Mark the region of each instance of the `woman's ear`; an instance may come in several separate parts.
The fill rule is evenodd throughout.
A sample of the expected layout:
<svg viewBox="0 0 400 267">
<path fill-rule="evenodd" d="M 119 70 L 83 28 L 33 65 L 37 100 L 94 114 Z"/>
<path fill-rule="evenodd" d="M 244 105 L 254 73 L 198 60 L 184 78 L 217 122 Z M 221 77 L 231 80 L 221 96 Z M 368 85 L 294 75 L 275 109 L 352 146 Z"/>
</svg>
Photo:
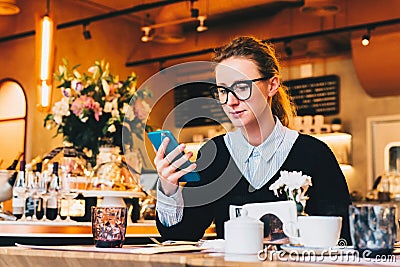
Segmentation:
<svg viewBox="0 0 400 267">
<path fill-rule="evenodd" d="M 269 92 L 268 95 L 269 97 L 273 97 L 278 91 L 280 85 L 280 81 L 278 77 L 275 76 L 271 78 L 270 83 L 271 87 Z"/>
</svg>

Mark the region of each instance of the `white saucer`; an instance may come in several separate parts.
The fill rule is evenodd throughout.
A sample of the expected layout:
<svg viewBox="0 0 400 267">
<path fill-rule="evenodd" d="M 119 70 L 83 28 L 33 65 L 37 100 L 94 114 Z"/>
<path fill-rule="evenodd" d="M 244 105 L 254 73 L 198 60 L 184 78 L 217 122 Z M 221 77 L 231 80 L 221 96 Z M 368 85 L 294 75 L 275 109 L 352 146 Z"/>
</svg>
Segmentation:
<svg viewBox="0 0 400 267">
<path fill-rule="evenodd" d="M 294 245 L 286 244 L 284 244 L 280 246 L 282 250 L 290 254 L 295 254 L 300 255 L 298 254 L 317 255 L 335 255 L 346 254 L 354 252 L 354 248 L 351 246 L 345 246 L 323 247 L 309 247 Z"/>
</svg>

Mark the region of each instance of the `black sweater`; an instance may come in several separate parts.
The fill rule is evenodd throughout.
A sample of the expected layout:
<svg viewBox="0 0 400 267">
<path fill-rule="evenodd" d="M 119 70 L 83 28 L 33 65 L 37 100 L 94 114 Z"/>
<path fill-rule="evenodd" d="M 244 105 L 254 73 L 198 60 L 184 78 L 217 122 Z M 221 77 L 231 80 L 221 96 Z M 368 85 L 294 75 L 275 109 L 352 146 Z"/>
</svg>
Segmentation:
<svg viewBox="0 0 400 267">
<path fill-rule="evenodd" d="M 306 203 L 305 212 L 310 215 L 335 215 L 342 216 L 343 220 L 341 237 L 351 243 L 349 232 L 348 215 L 348 207 L 351 203 L 350 197 L 344 176 L 333 153 L 325 143 L 311 136 L 300 134 L 293 146 L 288 156 L 280 169 L 265 185 L 258 190 L 254 190 L 240 172 L 230 155 L 222 136 L 216 137 L 209 141 L 200 149 L 197 163 L 201 181 L 193 183 L 187 183 L 182 191 L 185 204 L 182 221 L 170 227 L 166 227 L 157 219 L 157 227 L 164 240 L 199 240 L 214 219 L 216 227 L 217 237 L 223 238 L 225 221 L 229 220 L 229 205 L 243 205 L 249 203 L 279 201 L 286 200 L 284 193 L 278 197 L 268 187 L 280 177 L 280 171 L 300 171 L 312 177 L 312 185 L 307 192 L 309 198 Z"/>
</svg>

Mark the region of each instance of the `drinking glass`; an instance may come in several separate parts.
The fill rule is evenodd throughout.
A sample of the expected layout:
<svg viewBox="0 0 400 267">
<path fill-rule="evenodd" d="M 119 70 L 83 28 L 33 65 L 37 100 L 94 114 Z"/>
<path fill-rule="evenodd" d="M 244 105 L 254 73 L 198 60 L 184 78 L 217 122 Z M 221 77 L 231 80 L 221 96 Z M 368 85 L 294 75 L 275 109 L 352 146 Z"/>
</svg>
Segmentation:
<svg viewBox="0 0 400 267">
<path fill-rule="evenodd" d="M 32 217 L 32 220 L 36 220 L 37 218 L 37 201 L 39 198 L 39 187 L 40 173 L 32 172 L 30 174 L 29 172 L 27 178 L 27 182 L 26 191 L 27 197 L 32 197 L 32 198 L 34 202 L 34 213 Z"/>
<path fill-rule="evenodd" d="M 79 192 L 77 186 L 77 177 L 73 176 L 69 173 L 66 173 L 62 175 L 60 191 L 61 197 L 65 197 L 67 201 L 67 216 L 65 220 L 65 221 L 70 222 L 74 221 L 72 220 L 71 220 L 70 216 L 71 200 L 76 197 L 78 196 Z"/>
<path fill-rule="evenodd" d="M 125 236 L 127 223 L 127 207 L 92 207 L 91 212 L 92 230 L 94 242 L 96 247 L 110 248 L 114 247 L 118 248 L 122 247 L 125 240 Z"/>
<path fill-rule="evenodd" d="M 349 208 L 349 219 L 352 242 L 356 250 L 360 253 L 360 257 L 375 257 L 379 255 L 387 255 L 392 254 L 396 237 L 396 223 L 395 219 L 396 215 L 396 206 L 388 204 L 362 204 L 358 205 L 351 205 Z"/>
<path fill-rule="evenodd" d="M 49 182 L 50 178 L 47 172 L 44 172 L 42 176 L 40 176 L 40 177 L 38 185 L 38 191 L 37 189 L 38 194 L 42 199 L 43 201 L 42 206 L 43 204 L 43 208 L 44 214 L 42 218 L 43 222 L 47 220 L 46 212 L 47 214 L 47 201 L 50 196 L 48 188 L 49 188 Z"/>
</svg>

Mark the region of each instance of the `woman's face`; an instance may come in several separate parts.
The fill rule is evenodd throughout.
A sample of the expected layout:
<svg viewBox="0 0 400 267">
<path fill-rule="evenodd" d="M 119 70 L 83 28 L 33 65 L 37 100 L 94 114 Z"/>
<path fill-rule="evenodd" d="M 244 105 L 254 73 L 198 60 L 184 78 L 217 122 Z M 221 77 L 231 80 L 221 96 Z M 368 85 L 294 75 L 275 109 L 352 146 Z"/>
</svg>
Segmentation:
<svg viewBox="0 0 400 267">
<path fill-rule="evenodd" d="M 232 122 L 235 127 L 245 127 L 257 126 L 259 125 L 258 121 L 262 118 L 270 118 L 271 110 L 268 102 L 268 98 L 273 96 L 276 92 L 275 87 L 270 85 L 278 78 L 274 77 L 270 79 L 252 82 L 252 92 L 250 98 L 246 100 L 238 100 L 232 93 L 228 93 L 228 98 L 227 103 L 222 105 L 224 111 Z M 217 66 L 215 70 L 216 74 L 216 84 L 229 87 L 234 83 L 238 81 L 262 78 L 262 76 L 259 72 L 256 64 L 251 60 L 245 58 L 233 57 L 222 61 Z"/>
</svg>

